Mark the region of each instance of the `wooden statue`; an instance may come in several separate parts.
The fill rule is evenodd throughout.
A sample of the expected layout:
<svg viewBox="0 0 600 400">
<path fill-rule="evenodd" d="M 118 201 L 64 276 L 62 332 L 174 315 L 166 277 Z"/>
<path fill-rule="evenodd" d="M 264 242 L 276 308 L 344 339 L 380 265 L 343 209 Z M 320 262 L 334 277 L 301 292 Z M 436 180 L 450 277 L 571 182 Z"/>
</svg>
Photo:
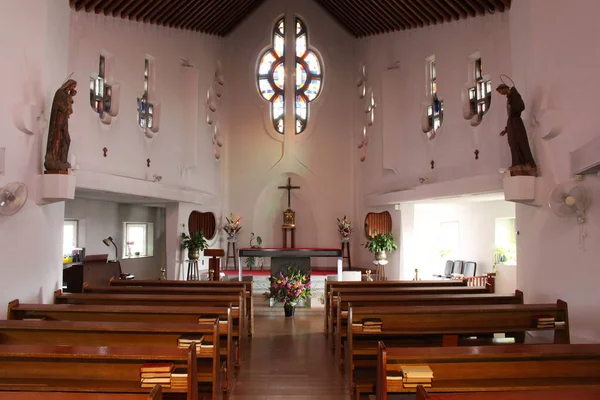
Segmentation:
<svg viewBox="0 0 600 400">
<path fill-rule="evenodd" d="M 506 128 L 500 133 L 501 137 L 507 134 L 508 142 L 511 151 L 512 159 L 512 164 L 509 169 L 512 176 L 522 175 L 537 176 L 537 167 L 530 148 L 526 128 L 521 118 L 521 114 L 525 108 L 524 103 L 516 87 L 510 87 L 503 83 L 496 88 L 497 92 L 507 97 L 507 112 L 508 116 Z"/>
<path fill-rule="evenodd" d="M 73 111 L 73 98 L 77 93 L 76 89 L 77 83 L 74 79 L 68 79 L 56 92 L 53 100 L 51 112 L 47 146 L 44 165 L 47 173 L 62 174 L 66 174 L 71 166 L 67 160 L 71 140 L 68 128 L 68 120 Z"/>
</svg>

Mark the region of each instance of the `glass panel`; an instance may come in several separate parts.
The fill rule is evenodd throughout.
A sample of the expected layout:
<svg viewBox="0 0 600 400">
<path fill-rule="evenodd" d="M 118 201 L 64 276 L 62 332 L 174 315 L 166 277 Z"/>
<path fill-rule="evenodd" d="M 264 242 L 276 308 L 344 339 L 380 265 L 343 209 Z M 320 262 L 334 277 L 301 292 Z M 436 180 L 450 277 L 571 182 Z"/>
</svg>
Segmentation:
<svg viewBox="0 0 600 400">
<path fill-rule="evenodd" d="M 475 88 L 469 88 L 469 99 L 472 100 L 474 99 L 475 95 Z"/>
<path fill-rule="evenodd" d="M 481 79 L 482 77 L 482 66 L 481 59 L 477 59 L 475 63 L 475 75 L 476 79 Z"/>
<path fill-rule="evenodd" d="M 274 47 L 275 51 L 280 58 L 284 55 L 284 40 L 283 36 L 275 35 L 274 40 Z"/>
<path fill-rule="evenodd" d="M 144 224 L 127 224 L 126 245 L 126 251 L 125 255 L 133 255 L 138 252 L 140 256 L 146 256 L 146 238 L 147 240 L 146 225 Z"/>
<path fill-rule="evenodd" d="M 273 72 L 273 79 L 275 84 L 279 89 L 283 90 L 284 88 L 285 74 L 284 63 L 282 63 L 277 66 Z"/>
<path fill-rule="evenodd" d="M 431 106 L 428 106 L 427 111 L 428 116 L 431 116 L 433 114 L 433 110 Z"/>
<path fill-rule="evenodd" d="M 307 74 L 305 69 L 303 65 L 299 63 L 296 63 L 296 89 L 299 89 L 303 87 L 307 79 Z"/>
<path fill-rule="evenodd" d="M 304 120 L 308 119 L 307 118 L 307 104 L 306 99 L 302 96 L 298 95 L 297 97 L 296 95 L 296 115 Z"/>
<path fill-rule="evenodd" d="M 302 30 L 302 25 L 300 21 L 301 20 L 296 19 L 296 35 L 298 35 Z"/>
<path fill-rule="evenodd" d="M 436 68 L 435 61 L 432 61 L 430 65 L 431 65 L 431 79 L 434 80 L 436 79 Z"/>
<path fill-rule="evenodd" d="M 440 123 L 440 119 L 438 118 L 434 118 L 433 125 L 433 129 L 435 130 L 439 129 L 440 125 L 441 125 Z"/>
<path fill-rule="evenodd" d="M 304 130 L 305 124 L 301 121 L 297 119 L 296 122 L 296 132 L 297 134 L 302 132 Z"/>
<path fill-rule="evenodd" d="M 311 101 L 315 99 L 319 93 L 320 92 L 321 84 L 321 80 L 319 79 L 315 79 L 313 78 L 310 83 L 307 89 L 304 93 L 307 97 L 309 101 Z"/>
<path fill-rule="evenodd" d="M 272 87 L 267 78 L 263 78 L 259 80 L 259 88 L 263 97 L 267 100 L 270 101 L 274 95 L 274 91 Z"/>
<path fill-rule="evenodd" d="M 284 124 L 282 119 L 278 121 L 276 127 L 279 133 L 284 133 Z"/>
<path fill-rule="evenodd" d="M 437 84 L 434 80 L 432 83 L 432 95 L 435 95 L 437 92 Z"/>
<path fill-rule="evenodd" d="M 284 30 L 284 18 L 283 18 L 278 22 L 277 26 L 277 29 L 282 36 L 283 36 L 285 31 Z"/>
<path fill-rule="evenodd" d="M 284 106 L 285 108 L 284 101 L 284 96 L 282 95 L 277 95 L 273 101 L 273 109 L 272 107 L 273 113 L 273 119 L 275 120 L 282 116 L 284 112 Z"/>
<path fill-rule="evenodd" d="M 77 247 L 77 233 L 78 221 L 64 221 L 63 232 L 63 255 L 71 254 L 73 249 Z"/>
<path fill-rule="evenodd" d="M 305 55 L 305 60 L 308 65 L 309 69 L 312 74 L 320 75 L 321 74 L 321 70 L 320 63 L 318 59 L 314 53 L 310 51 Z"/>
<path fill-rule="evenodd" d="M 491 81 L 487 81 L 486 83 L 487 89 L 487 93 L 491 93 L 492 89 L 492 86 Z"/>
<path fill-rule="evenodd" d="M 303 34 L 296 39 L 296 54 L 298 57 L 302 57 L 306 52 L 307 42 L 306 36 L 307 35 Z"/>
<path fill-rule="evenodd" d="M 260 75 L 264 75 L 268 74 L 271 68 L 271 66 L 276 59 L 274 55 L 269 50 L 268 52 L 264 54 L 259 65 L 259 73 Z"/>
</svg>

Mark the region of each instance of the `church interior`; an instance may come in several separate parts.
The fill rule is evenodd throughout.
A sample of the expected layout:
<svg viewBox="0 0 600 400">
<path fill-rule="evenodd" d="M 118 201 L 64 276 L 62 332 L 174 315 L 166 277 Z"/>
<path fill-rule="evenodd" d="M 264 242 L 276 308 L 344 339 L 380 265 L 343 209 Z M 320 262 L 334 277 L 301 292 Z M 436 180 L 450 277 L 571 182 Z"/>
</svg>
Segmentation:
<svg viewBox="0 0 600 400">
<path fill-rule="evenodd" d="M 0 400 L 225 399 L 392 399 L 469 400 L 560 398 L 600 399 L 600 293 L 593 285 L 600 277 L 600 206 L 600 137 L 590 98 L 600 86 L 598 0 L 21 0 L 3 2 L 0 23 L 3 80 L 7 95 L 0 98 L 0 262 L 3 309 L 0 314 Z"/>
</svg>

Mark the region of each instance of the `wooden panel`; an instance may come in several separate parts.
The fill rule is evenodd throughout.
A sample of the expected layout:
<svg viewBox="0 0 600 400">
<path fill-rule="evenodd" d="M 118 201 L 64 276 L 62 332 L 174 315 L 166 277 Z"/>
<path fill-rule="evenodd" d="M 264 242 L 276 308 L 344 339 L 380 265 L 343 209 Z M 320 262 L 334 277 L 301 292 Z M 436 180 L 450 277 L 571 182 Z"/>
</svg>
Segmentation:
<svg viewBox="0 0 600 400">
<path fill-rule="evenodd" d="M 365 219 L 365 234 L 367 237 L 374 236 L 374 230 L 378 233 L 386 234 L 392 231 L 392 219 L 390 213 L 386 211 L 379 213 L 368 213 Z"/>
<path fill-rule="evenodd" d="M 190 215 L 188 221 L 188 229 L 190 234 L 201 231 L 204 232 L 204 235 L 207 240 L 213 239 L 216 233 L 216 221 L 214 213 L 210 212 L 205 212 L 193 211 Z"/>
</svg>

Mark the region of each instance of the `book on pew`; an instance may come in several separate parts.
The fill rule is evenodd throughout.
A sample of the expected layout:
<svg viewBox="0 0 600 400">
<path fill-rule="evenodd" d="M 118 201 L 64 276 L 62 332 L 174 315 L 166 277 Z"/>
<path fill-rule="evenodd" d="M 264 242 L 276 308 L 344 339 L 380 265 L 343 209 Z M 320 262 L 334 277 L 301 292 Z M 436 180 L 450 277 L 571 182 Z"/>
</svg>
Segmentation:
<svg viewBox="0 0 600 400">
<path fill-rule="evenodd" d="M 216 318 L 206 318 L 202 317 L 198 319 L 198 323 L 201 324 L 209 324 L 211 325 L 215 323 L 216 322 Z"/>
<path fill-rule="evenodd" d="M 184 334 L 179 337 L 177 343 L 179 348 L 188 348 L 191 344 L 195 343 L 195 344 L 199 345 L 203 342 L 204 338 L 204 335 L 203 335 Z"/>
<path fill-rule="evenodd" d="M 202 343 L 199 348 L 197 346 L 197 354 L 200 356 L 212 356 L 214 345 L 211 343 Z"/>
<path fill-rule="evenodd" d="M 368 326 L 380 326 L 380 328 L 383 324 L 383 321 L 379 318 L 364 318 L 362 321 L 363 326 L 367 327 Z"/>
<path fill-rule="evenodd" d="M 174 364 L 169 362 L 165 362 L 167 363 L 146 363 L 142 364 L 140 368 L 140 372 L 144 373 L 145 372 L 165 372 L 170 374 L 174 368 Z"/>
<path fill-rule="evenodd" d="M 363 326 L 362 322 L 353 322 L 352 325 L 352 332 L 362 332 L 363 330 Z"/>
<path fill-rule="evenodd" d="M 434 377 L 433 372 L 428 365 L 418 365 L 401 365 L 400 368 L 405 378 L 410 379 L 431 379 Z"/>
<path fill-rule="evenodd" d="M 142 378 L 141 382 L 143 383 L 162 384 L 169 384 L 171 383 L 171 379 L 170 376 L 165 376 L 167 377 L 149 378 Z"/>
<path fill-rule="evenodd" d="M 173 370 L 171 374 L 171 389 L 178 390 L 178 389 L 187 390 L 187 383 L 188 373 L 187 368 L 181 367 Z"/>
</svg>

